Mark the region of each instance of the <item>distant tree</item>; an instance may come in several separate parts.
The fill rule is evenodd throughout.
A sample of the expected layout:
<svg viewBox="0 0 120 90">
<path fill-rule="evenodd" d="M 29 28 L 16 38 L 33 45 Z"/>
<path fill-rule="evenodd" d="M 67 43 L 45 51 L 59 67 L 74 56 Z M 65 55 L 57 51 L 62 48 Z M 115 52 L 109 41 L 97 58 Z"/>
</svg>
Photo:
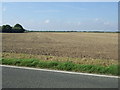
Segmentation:
<svg viewBox="0 0 120 90">
<path fill-rule="evenodd" d="M 12 28 L 13 32 L 18 33 L 22 33 L 26 30 L 21 26 L 23 25 L 17 24 Z"/>
<path fill-rule="evenodd" d="M 11 33 L 21 33 L 25 32 L 25 29 L 19 24 L 17 24 L 13 27 L 9 26 L 11 25 L 6 25 L 0 26 L 0 32 Z"/>
<path fill-rule="evenodd" d="M 9 25 L 3 25 L 2 28 L 2 32 L 7 32 L 8 33 L 12 32 L 12 27 Z"/>
<path fill-rule="evenodd" d="M 2 32 L 2 26 L 0 26 L 0 32 Z"/>
</svg>

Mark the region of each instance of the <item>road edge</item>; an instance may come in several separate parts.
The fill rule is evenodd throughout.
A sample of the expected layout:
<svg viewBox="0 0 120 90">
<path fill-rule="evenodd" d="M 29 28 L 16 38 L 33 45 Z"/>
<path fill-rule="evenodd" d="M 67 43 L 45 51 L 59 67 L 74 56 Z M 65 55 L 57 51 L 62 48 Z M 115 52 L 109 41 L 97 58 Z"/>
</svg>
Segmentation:
<svg viewBox="0 0 120 90">
<path fill-rule="evenodd" d="M 12 68 L 23 69 L 30 70 L 43 71 L 52 72 L 61 73 L 72 74 L 83 75 L 92 76 L 101 77 L 114 78 L 120 78 L 119 76 L 106 75 L 96 74 L 86 73 L 76 72 L 64 71 L 58 70 L 44 69 L 36 68 L 28 67 L 20 66 L 6 65 L 0 65 L 2 67 L 6 67 L 10 68 L 8 67 Z"/>
</svg>

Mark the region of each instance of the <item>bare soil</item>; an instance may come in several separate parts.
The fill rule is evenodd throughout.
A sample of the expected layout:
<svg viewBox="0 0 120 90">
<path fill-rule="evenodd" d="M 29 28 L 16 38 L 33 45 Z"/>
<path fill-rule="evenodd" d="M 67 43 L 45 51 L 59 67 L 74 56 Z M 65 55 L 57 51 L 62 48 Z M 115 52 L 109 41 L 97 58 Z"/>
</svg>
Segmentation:
<svg viewBox="0 0 120 90">
<path fill-rule="evenodd" d="M 61 33 L 55 32 L 34 32 L 30 33 L 3 33 L 2 36 L 2 48 L 3 52 L 16 53 L 22 53 L 36 55 L 40 55 L 64 57 L 78 58 L 101 59 L 114 60 L 118 60 L 118 34 L 116 33 L 88 33 L 70 32 Z"/>
</svg>

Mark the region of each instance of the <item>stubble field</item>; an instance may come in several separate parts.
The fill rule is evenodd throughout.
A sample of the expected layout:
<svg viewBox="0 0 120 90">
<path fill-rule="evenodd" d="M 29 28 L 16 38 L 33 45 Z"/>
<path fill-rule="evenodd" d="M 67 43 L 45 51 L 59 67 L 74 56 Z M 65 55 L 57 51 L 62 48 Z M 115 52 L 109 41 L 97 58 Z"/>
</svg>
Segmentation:
<svg viewBox="0 0 120 90">
<path fill-rule="evenodd" d="M 63 33 L 47 32 L 32 32 L 30 33 L 3 33 L 2 36 L 2 47 L 3 53 L 22 53 L 32 55 L 42 55 L 51 56 L 64 57 L 79 58 L 83 59 L 81 58 L 93 59 L 118 60 L 118 34 L 116 33 L 86 33 L 68 32 Z"/>
</svg>

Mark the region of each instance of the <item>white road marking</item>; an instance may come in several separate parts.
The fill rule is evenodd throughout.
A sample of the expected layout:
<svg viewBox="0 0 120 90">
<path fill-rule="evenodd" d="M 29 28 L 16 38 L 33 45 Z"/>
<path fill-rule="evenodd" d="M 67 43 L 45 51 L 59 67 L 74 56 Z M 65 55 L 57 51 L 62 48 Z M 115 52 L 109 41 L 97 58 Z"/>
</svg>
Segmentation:
<svg viewBox="0 0 120 90">
<path fill-rule="evenodd" d="M 5 67 L 16 68 L 20 69 L 33 70 L 45 71 L 54 72 L 62 73 L 73 74 L 85 75 L 92 76 L 104 77 L 113 78 L 120 78 L 120 77 L 116 76 L 105 75 L 95 74 L 86 73 L 74 72 L 64 71 L 56 70 L 42 69 L 37 68 L 25 67 L 21 66 L 20 68 L 20 66 L 16 66 L 6 65 L 0 65 L 0 66 Z"/>
</svg>

